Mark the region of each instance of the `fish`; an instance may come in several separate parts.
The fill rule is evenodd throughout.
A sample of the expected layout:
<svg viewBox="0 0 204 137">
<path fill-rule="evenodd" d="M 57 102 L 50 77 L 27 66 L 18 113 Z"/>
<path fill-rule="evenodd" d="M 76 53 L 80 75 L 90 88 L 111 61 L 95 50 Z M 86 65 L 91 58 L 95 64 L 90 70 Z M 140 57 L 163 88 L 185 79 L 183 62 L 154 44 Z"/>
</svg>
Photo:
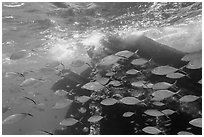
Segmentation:
<svg viewBox="0 0 204 137">
<path fill-rule="evenodd" d="M 114 81 L 110 81 L 108 85 L 111 85 L 117 87 L 117 86 L 121 86 L 121 82 L 116 80 L 112 80 Z"/>
<path fill-rule="evenodd" d="M 3 120 L 2 124 L 4 125 L 8 125 L 16 123 L 24 119 L 28 116 L 33 117 L 33 115 L 29 113 L 17 113 L 19 114 L 14 114 L 9 116 Z"/>
<path fill-rule="evenodd" d="M 134 87 L 141 88 L 145 86 L 146 81 L 139 81 L 131 83 L 132 86 Z"/>
<path fill-rule="evenodd" d="M 117 56 L 124 57 L 125 58 L 129 58 L 134 55 L 134 53 L 130 51 L 126 50 L 122 51 L 120 51 L 114 54 Z"/>
<path fill-rule="evenodd" d="M 104 86 L 99 83 L 100 82 L 94 81 L 96 82 L 91 82 L 87 83 L 80 88 L 83 88 L 84 89 L 96 91 L 101 90 L 106 87 L 104 87 Z"/>
<path fill-rule="evenodd" d="M 102 77 L 96 80 L 96 81 L 103 85 L 106 85 L 110 80 L 111 79 L 104 77 Z"/>
<path fill-rule="evenodd" d="M 152 100 L 150 101 L 160 101 L 165 100 L 163 98 L 155 97 L 154 97 L 150 99 Z"/>
<path fill-rule="evenodd" d="M 202 85 L 202 79 L 197 82 Z"/>
<path fill-rule="evenodd" d="M 6 78 L 10 78 L 21 77 L 25 78 L 24 74 L 23 73 L 15 72 L 6 72 L 5 77 Z"/>
<path fill-rule="evenodd" d="M 186 95 L 182 97 L 178 100 L 181 102 L 188 103 L 193 102 L 200 98 L 200 97 L 193 95 Z"/>
<path fill-rule="evenodd" d="M 132 65 L 141 66 L 145 64 L 150 61 L 152 60 L 150 59 L 151 60 L 147 60 L 143 58 L 138 58 L 140 59 L 135 59 L 132 61 L 131 62 Z"/>
<path fill-rule="evenodd" d="M 165 82 L 161 82 L 155 83 L 152 87 L 153 90 L 163 90 L 171 88 L 169 87 L 174 87 L 176 85 L 177 81 L 176 81 L 172 84 Z"/>
<path fill-rule="evenodd" d="M 61 126 L 72 126 L 79 122 L 79 120 L 72 118 L 69 118 L 65 119 L 59 123 Z"/>
<path fill-rule="evenodd" d="M 178 92 L 173 92 L 169 90 L 158 90 L 154 92 L 153 91 L 152 96 L 162 99 L 165 99 L 170 97 L 176 94 L 177 94 L 182 90 L 176 91 Z"/>
<path fill-rule="evenodd" d="M 202 67 L 202 57 L 201 59 L 193 60 L 189 62 L 186 66 L 186 68 L 194 70 L 195 69 L 201 69 Z"/>
<path fill-rule="evenodd" d="M 119 101 L 113 98 L 107 98 L 103 100 L 99 103 L 106 106 L 110 106 L 115 104 Z"/>
<path fill-rule="evenodd" d="M 120 102 L 127 105 L 135 105 L 141 102 L 142 101 L 134 97 L 125 97 L 121 99 Z"/>
<path fill-rule="evenodd" d="M 195 135 L 193 133 L 185 131 L 180 131 L 176 134 L 179 135 Z"/>
<path fill-rule="evenodd" d="M 152 103 L 153 104 L 156 106 L 164 106 L 165 104 L 161 102 L 157 101 Z"/>
<path fill-rule="evenodd" d="M 11 54 L 10 59 L 13 60 L 17 60 L 23 58 L 28 57 L 31 55 L 27 52 L 29 51 L 24 50 L 20 50 L 22 51 L 15 52 Z"/>
<path fill-rule="evenodd" d="M 40 80 L 33 78 L 27 78 L 29 79 L 25 79 L 20 85 L 22 87 L 27 87 L 32 86 L 38 83 Z"/>
<path fill-rule="evenodd" d="M 171 115 L 175 113 L 176 111 L 169 109 L 164 109 L 166 110 L 162 110 L 161 112 L 168 116 L 169 115 Z"/>
<path fill-rule="evenodd" d="M 140 73 L 142 73 L 142 72 L 135 69 L 131 69 L 127 71 L 126 70 L 126 74 L 133 75 Z"/>
<path fill-rule="evenodd" d="M 89 132 L 89 128 L 87 127 L 85 127 L 81 130 L 86 133 Z"/>
<path fill-rule="evenodd" d="M 98 115 L 94 115 L 88 118 L 88 122 L 95 123 L 99 122 L 102 118 L 103 120 L 103 116 Z"/>
<path fill-rule="evenodd" d="M 91 97 L 83 95 L 83 96 L 76 97 L 76 99 L 75 100 L 80 103 L 84 104 L 85 103 L 91 99 Z"/>
<path fill-rule="evenodd" d="M 108 72 L 107 71 L 106 76 L 111 76 L 115 75 L 115 72 Z"/>
<path fill-rule="evenodd" d="M 130 117 L 136 113 L 132 112 L 126 112 L 121 116 L 126 117 Z"/>
<path fill-rule="evenodd" d="M 57 102 L 56 103 L 52 108 L 55 109 L 62 109 L 72 104 L 73 100 L 67 99 L 63 99 L 65 100 L 60 100 Z"/>
<path fill-rule="evenodd" d="M 149 126 L 146 127 L 141 130 L 144 131 L 146 133 L 155 135 L 161 133 L 162 131 L 155 127 Z"/>
<path fill-rule="evenodd" d="M 190 121 L 189 120 L 189 124 L 190 124 L 196 127 L 202 128 L 202 118 L 196 118 L 194 119 Z"/>
<path fill-rule="evenodd" d="M 165 65 L 167 66 L 161 66 L 154 68 L 151 72 L 153 73 L 151 74 L 160 75 L 166 75 L 170 73 L 173 73 L 179 70 L 180 69 L 175 68 L 171 66 Z"/>
<path fill-rule="evenodd" d="M 56 90 L 54 93 L 55 95 L 60 96 L 65 96 L 69 93 L 67 91 L 63 90 Z"/>
<path fill-rule="evenodd" d="M 70 89 L 72 90 L 68 91 L 68 95 L 73 95 L 77 93 L 73 92 L 74 90 L 75 89 Z"/>
<path fill-rule="evenodd" d="M 153 116 L 157 117 L 162 116 L 165 114 L 155 109 L 147 109 L 149 110 L 145 110 L 144 112 L 146 115 Z"/>
<path fill-rule="evenodd" d="M 175 72 L 173 73 L 167 74 L 166 77 L 169 78 L 174 79 L 178 79 L 186 76 L 187 77 L 191 79 L 191 78 L 188 73 L 187 75 L 180 73 L 177 72 L 176 74 Z"/>
<path fill-rule="evenodd" d="M 183 61 L 189 61 L 198 59 L 202 58 L 202 52 L 193 52 L 195 53 L 190 53 L 185 55 L 185 56 L 180 59 Z"/>
<path fill-rule="evenodd" d="M 102 66 L 108 66 L 112 65 L 116 63 L 123 58 L 115 55 L 110 55 L 105 57 L 99 62 L 99 64 L 97 65 Z"/>
<path fill-rule="evenodd" d="M 143 85 L 143 88 L 148 89 L 152 89 L 152 88 L 154 84 L 150 83 L 147 83 Z"/>
</svg>

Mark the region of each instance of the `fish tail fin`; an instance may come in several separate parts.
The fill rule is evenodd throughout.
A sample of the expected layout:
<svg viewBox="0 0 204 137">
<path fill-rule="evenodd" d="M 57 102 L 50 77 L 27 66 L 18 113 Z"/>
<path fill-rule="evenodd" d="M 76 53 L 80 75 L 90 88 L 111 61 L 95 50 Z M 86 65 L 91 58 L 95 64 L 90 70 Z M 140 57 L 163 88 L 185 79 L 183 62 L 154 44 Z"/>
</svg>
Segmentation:
<svg viewBox="0 0 204 137">
<path fill-rule="evenodd" d="M 136 54 L 139 52 L 139 49 L 138 49 L 133 53 Z"/>
<path fill-rule="evenodd" d="M 82 120 L 84 117 L 82 116 L 79 120 L 78 119 L 79 123 L 83 124 Z"/>
<path fill-rule="evenodd" d="M 138 71 L 139 73 L 143 74 L 142 71 Z"/>
<path fill-rule="evenodd" d="M 144 83 L 143 85 L 147 88 L 149 88 L 146 84 L 148 83 Z"/>
<path fill-rule="evenodd" d="M 191 79 L 190 74 L 190 73 L 185 76 L 188 77 L 190 79 Z"/>
<path fill-rule="evenodd" d="M 179 69 L 179 71 L 180 71 L 186 75 L 188 74 L 184 71 Z"/>
<path fill-rule="evenodd" d="M 182 96 L 178 94 L 182 91 L 181 89 L 179 90 L 174 94 L 176 94 L 181 97 Z"/>
<path fill-rule="evenodd" d="M 185 74 L 188 74 L 183 70 L 186 66 L 185 64 L 184 66 L 178 69 L 180 71 Z"/>
<path fill-rule="evenodd" d="M 102 117 L 107 120 L 107 113 L 105 116 Z"/>
<path fill-rule="evenodd" d="M 176 80 L 172 85 L 172 87 L 176 87 L 176 85 L 178 81 Z"/>
<path fill-rule="evenodd" d="M 168 135 L 164 132 L 166 131 L 161 131 L 162 135 Z"/>
<path fill-rule="evenodd" d="M 182 70 L 187 66 L 185 65 L 181 67 L 180 66 L 179 70 Z"/>
</svg>

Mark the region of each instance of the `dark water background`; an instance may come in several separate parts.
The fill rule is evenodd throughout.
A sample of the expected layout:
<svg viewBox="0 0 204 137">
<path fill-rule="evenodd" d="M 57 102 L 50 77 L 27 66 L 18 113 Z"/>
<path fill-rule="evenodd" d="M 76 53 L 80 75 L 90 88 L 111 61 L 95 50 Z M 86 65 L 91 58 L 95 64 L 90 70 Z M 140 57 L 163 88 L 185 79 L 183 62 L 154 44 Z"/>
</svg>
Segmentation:
<svg viewBox="0 0 204 137">
<path fill-rule="evenodd" d="M 83 58 L 84 61 L 88 61 L 90 57 L 86 54 L 86 50 L 90 45 L 94 45 L 100 48 L 100 38 L 108 33 L 114 34 L 122 36 L 139 31 L 143 32 L 146 36 L 177 49 L 186 52 L 191 52 L 201 49 L 202 37 L 201 39 L 202 27 L 202 4 L 190 2 L 188 3 L 143 3 L 139 2 L 123 3 L 93 3 L 89 2 L 83 3 L 45 3 L 41 2 L 35 3 L 28 2 L 28 3 L 17 2 L 11 3 L 4 2 L 2 5 L 2 84 L 2 105 L 11 105 L 12 113 L 9 111 L 2 115 L 2 120 L 13 113 L 19 113 L 24 112 L 31 113 L 37 116 L 30 119 L 26 119 L 17 124 L 9 125 L 3 125 L 2 130 L 3 134 L 25 134 L 37 130 L 41 130 L 52 131 L 63 128 L 59 124 L 66 114 L 70 106 L 64 109 L 54 111 L 51 107 L 54 103 L 62 98 L 54 96 L 52 86 L 61 78 L 53 73 L 46 74 L 42 73 L 29 74 L 28 77 L 41 78 L 50 79 L 34 87 L 28 87 L 22 91 L 19 85 L 22 80 L 17 78 L 16 79 L 4 78 L 5 72 L 23 72 L 31 70 L 37 71 L 48 63 L 52 63 L 58 60 L 62 60 L 66 68 L 70 68 L 71 61 Z M 31 56 L 17 60 L 9 60 L 11 54 L 23 49 L 30 51 Z M 39 109 L 34 108 L 32 103 L 18 99 L 25 95 L 35 99 L 39 102 L 44 103 L 45 108 Z M 71 68 L 75 72 L 79 74 L 88 67 L 84 65 L 84 68 L 76 69 Z M 38 52 L 31 52 L 32 49 Z"/>
</svg>

